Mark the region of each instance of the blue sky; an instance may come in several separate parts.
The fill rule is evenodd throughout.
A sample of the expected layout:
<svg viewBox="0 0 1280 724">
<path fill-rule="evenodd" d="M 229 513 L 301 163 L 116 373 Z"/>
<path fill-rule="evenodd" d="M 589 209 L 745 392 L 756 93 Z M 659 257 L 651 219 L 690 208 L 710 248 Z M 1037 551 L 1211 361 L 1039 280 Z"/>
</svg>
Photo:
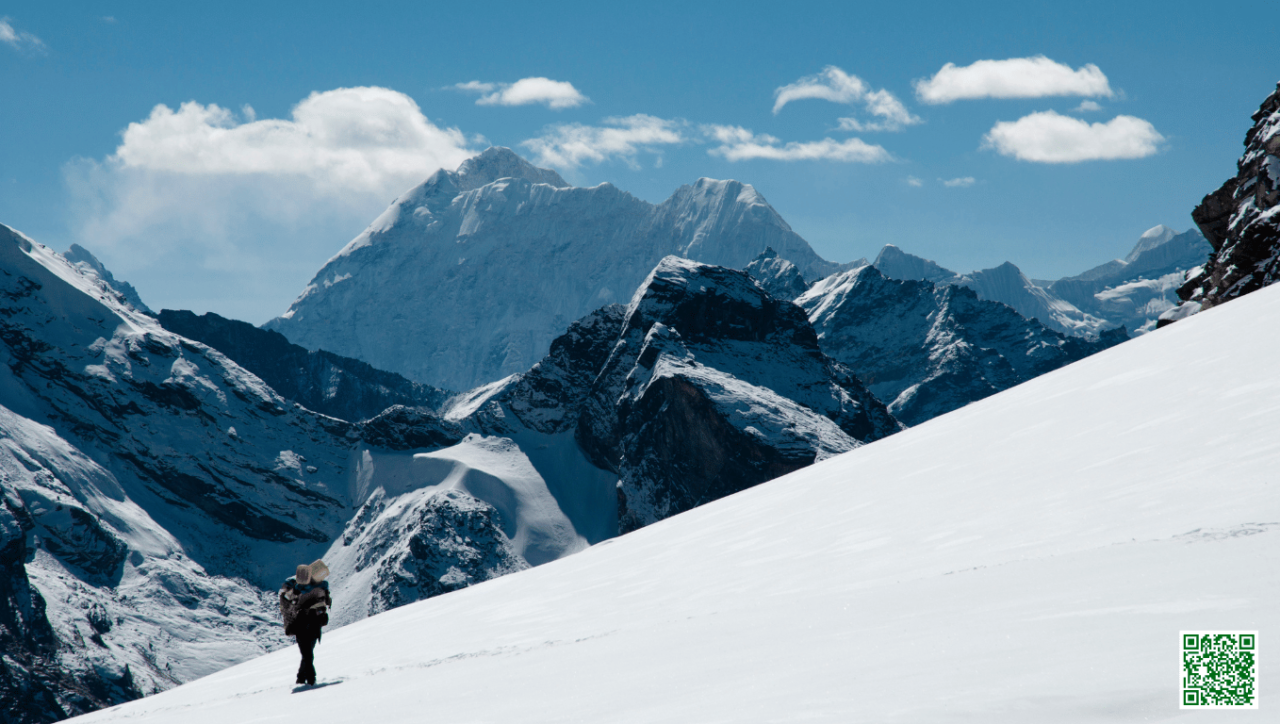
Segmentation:
<svg viewBox="0 0 1280 724">
<path fill-rule="evenodd" d="M 1061 278 L 1127 253 L 1143 230 L 1160 223 L 1185 231 L 1194 205 L 1232 173 L 1251 114 L 1280 79 L 1280 59 L 1269 24 L 1272 3 L 1244 2 L 1217 13 L 1198 3 L 790 3 L 523 3 L 316 3 L 298 5 L 16 2 L 0 8 L 0 221 L 60 250 L 80 242 L 154 306 L 211 311 L 260 323 L 284 311 L 319 267 L 411 184 L 489 144 L 509 146 L 584 186 L 608 181 L 652 203 L 702 176 L 751 182 L 820 254 L 837 262 L 873 255 L 888 242 L 962 272 L 1012 261 L 1033 278 Z"/>
</svg>

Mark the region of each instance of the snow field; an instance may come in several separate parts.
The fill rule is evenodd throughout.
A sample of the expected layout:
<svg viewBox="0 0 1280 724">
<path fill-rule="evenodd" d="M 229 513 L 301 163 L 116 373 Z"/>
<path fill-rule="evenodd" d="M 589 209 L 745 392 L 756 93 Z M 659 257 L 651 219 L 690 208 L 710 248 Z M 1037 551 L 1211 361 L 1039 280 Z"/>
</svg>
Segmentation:
<svg viewBox="0 0 1280 724">
<path fill-rule="evenodd" d="M 1178 710 L 1178 631 L 1203 629 L 1280 630 L 1279 538 L 1280 378 L 1272 362 L 1280 353 L 1280 288 L 1272 287 L 1121 345 L 899 434 L 543 566 L 376 616 L 329 633 L 316 651 L 322 687 L 294 692 L 295 649 L 279 651 L 152 697 L 86 716 L 76 721 L 251 722 L 322 716 L 327 721 L 568 722 L 1081 722 L 1173 721 Z M 1262 721 L 1270 714 L 1267 663 L 1263 658 L 1259 711 L 1195 713 L 1195 722 Z"/>
</svg>

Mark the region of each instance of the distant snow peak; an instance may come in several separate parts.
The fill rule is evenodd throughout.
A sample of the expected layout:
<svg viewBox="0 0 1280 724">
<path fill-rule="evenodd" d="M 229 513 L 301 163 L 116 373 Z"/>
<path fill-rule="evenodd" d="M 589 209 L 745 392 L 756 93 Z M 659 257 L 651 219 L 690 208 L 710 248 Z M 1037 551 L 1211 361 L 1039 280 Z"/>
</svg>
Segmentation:
<svg viewBox="0 0 1280 724">
<path fill-rule="evenodd" d="M 850 368 L 900 421 L 913 426 L 1123 341 L 1122 334 L 1107 334 L 1097 343 L 1066 336 L 1024 318 L 1007 305 L 984 299 L 965 285 L 889 279 L 871 265 L 822 279 L 795 302 L 807 312 L 824 351 Z M 1005 264 L 977 281 L 987 287 L 1022 278 L 1014 266 Z"/>
<path fill-rule="evenodd" d="M 674 255 L 740 270 L 770 246 L 805 278 L 820 278 L 844 267 L 821 259 L 751 185 L 731 180 L 702 179 L 678 189 L 662 204 L 651 205 L 607 184 L 589 188 L 570 187 L 554 171 L 536 168 L 507 148 L 492 148 L 462 163 L 457 171 L 440 171 L 406 193 L 321 269 L 285 314 L 265 325 L 308 349 L 326 349 L 426 383 L 453 389 L 466 389 L 524 371 L 545 355 L 552 340 L 570 323 L 603 304 L 623 302 L 665 255 Z"/>
</svg>

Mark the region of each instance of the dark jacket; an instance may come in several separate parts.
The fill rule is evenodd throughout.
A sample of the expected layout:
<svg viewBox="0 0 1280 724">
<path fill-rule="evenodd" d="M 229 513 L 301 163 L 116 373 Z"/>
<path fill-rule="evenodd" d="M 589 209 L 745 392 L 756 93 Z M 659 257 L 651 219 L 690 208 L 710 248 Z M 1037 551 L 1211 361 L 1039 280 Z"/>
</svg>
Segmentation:
<svg viewBox="0 0 1280 724">
<path fill-rule="evenodd" d="M 318 637 L 320 628 L 328 623 L 327 609 L 333 605 L 326 580 L 316 584 L 299 585 L 294 576 L 285 581 L 280 590 L 280 599 L 281 613 L 286 635 L 297 635 L 304 632 L 312 632 Z"/>
</svg>

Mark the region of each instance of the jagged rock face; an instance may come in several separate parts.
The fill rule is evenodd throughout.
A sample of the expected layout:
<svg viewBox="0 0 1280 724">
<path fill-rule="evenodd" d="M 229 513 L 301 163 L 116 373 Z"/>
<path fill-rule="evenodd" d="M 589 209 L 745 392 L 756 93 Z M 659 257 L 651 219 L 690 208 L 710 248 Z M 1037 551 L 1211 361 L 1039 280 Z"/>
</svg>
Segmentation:
<svg viewBox="0 0 1280 724">
<path fill-rule="evenodd" d="M 608 359 L 626 315 L 626 307 L 614 304 L 594 311 L 570 325 L 567 331 L 552 342 L 548 355 L 527 372 L 513 379 L 494 400 L 503 404 L 517 420 L 529 429 L 548 434 L 571 432 L 576 428 L 580 411 L 596 378 Z M 494 417 L 490 409 L 478 410 L 470 421 L 480 429 L 492 434 L 501 434 L 511 429 L 504 417 Z"/>
<path fill-rule="evenodd" d="M 359 423 L 358 427 L 361 440 L 371 445 L 386 449 L 400 451 L 419 449 L 437 449 L 455 444 L 463 439 L 464 433 L 460 427 L 447 421 L 428 410 L 395 405 L 372 418 Z"/>
<path fill-rule="evenodd" d="M 1280 83 L 1252 117 L 1254 123 L 1245 136 L 1245 151 L 1237 163 L 1238 174 L 1206 197 L 1191 215 L 1213 248 L 1213 254 L 1200 274 L 1190 278 L 1179 290 L 1179 296 L 1186 302 L 1184 313 L 1211 307 L 1276 282 L 1280 277 Z"/>
<path fill-rule="evenodd" d="M 900 426 L 849 372 L 823 355 L 802 311 L 791 303 L 773 299 L 745 273 L 668 256 L 654 270 L 632 299 L 608 357 L 583 405 L 576 438 L 595 464 L 619 473 L 619 519 L 624 533 L 895 432 Z"/>
<path fill-rule="evenodd" d="M 343 357 L 323 350 L 313 351 L 291 343 L 281 334 L 211 313 L 198 316 L 189 311 L 162 310 L 157 318 L 165 329 L 214 348 L 260 378 L 280 395 L 311 410 L 349 421 L 356 421 L 374 417 L 392 405 L 418 406 L 437 409 L 451 393 L 424 384 L 413 382 L 397 374 L 376 369 L 361 361 Z"/>
<path fill-rule="evenodd" d="M 740 269 L 770 245 L 814 279 L 840 268 L 819 257 L 749 185 L 704 179 L 680 189 L 661 205 L 648 204 L 606 183 L 590 189 L 569 187 L 552 172 L 534 168 L 507 149 L 494 148 L 464 163 L 457 172 L 441 171 L 397 200 L 377 221 L 326 264 L 285 314 L 266 325 L 306 348 L 329 350 L 426 383 L 463 391 L 526 370 L 546 354 L 551 341 L 574 320 L 603 305 L 624 301 L 663 256 L 673 254 Z"/>
<path fill-rule="evenodd" d="M 389 501 L 380 490 L 370 498 L 356 515 L 344 536 L 345 543 L 356 547 L 356 572 L 371 568 L 372 578 L 367 615 L 372 615 L 423 599 L 463 588 L 482 581 L 526 569 L 530 565 L 513 550 L 511 542 L 504 533 L 498 511 L 492 506 L 456 489 L 437 492 L 421 491 Z"/>
<path fill-rule="evenodd" d="M 822 279 L 796 303 L 806 310 L 826 353 L 849 366 L 876 396 L 889 401 L 889 411 L 904 423 L 912 426 L 1057 368 L 1126 339 L 1123 330 L 1104 334 L 1097 343 L 1063 335 L 1019 315 L 1009 306 L 980 298 L 967 287 L 888 279 L 871 266 Z"/>
<path fill-rule="evenodd" d="M 780 300 L 792 300 L 803 294 L 810 287 L 794 264 L 782 258 L 770 247 L 763 252 L 746 267 L 745 271 L 762 286 L 769 295 Z"/>
</svg>

